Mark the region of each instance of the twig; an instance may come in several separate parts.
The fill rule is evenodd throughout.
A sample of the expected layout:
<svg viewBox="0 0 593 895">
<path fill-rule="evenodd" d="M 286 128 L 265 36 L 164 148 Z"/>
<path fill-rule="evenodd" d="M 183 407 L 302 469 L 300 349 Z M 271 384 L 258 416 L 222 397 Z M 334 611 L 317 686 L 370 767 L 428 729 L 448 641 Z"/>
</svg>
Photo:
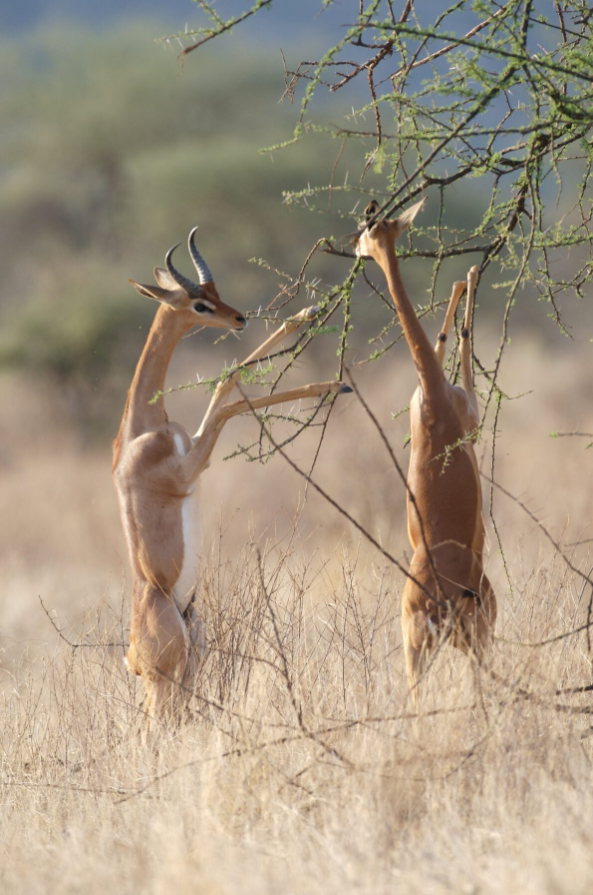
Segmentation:
<svg viewBox="0 0 593 895">
<path fill-rule="evenodd" d="M 102 641 L 91 643 L 79 643 L 70 641 L 63 633 L 62 629 L 59 628 L 56 621 L 51 615 L 51 611 L 46 608 L 43 602 L 41 595 L 37 595 L 43 610 L 51 624 L 61 640 L 63 640 L 71 649 L 88 648 L 96 648 L 119 647 L 127 649 L 128 644 L 121 642 L 108 642 Z"/>
</svg>

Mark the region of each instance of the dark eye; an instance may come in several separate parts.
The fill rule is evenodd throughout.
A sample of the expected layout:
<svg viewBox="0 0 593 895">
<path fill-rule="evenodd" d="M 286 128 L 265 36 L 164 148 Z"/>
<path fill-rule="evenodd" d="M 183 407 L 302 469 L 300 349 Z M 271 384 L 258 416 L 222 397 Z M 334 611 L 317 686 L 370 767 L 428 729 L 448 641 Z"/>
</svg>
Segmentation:
<svg viewBox="0 0 593 895">
<path fill-rule="evenodd" d="M 212 313 L 212 310 L 207 306 L 201 302 L 197 302 L 193 305 L 194 309 L 197 313 Z"/>
</svg>

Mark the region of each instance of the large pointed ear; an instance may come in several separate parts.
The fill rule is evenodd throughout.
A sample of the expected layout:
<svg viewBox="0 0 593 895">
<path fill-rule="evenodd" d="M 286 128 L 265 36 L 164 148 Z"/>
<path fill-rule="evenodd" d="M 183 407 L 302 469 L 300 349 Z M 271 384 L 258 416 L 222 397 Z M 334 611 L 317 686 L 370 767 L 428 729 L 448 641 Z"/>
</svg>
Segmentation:
<svg viewBox="0 0 593 895">
<path fill-rule="evenodd" d="M 177 286 L 175 290 L 162 288 L 158 286 L 146 285 L 140 284 L 130 279 L 129 281 L 139 294 L 172 306 L 176 305 L 181 297 L 182 292 Z"/>
<path fill-rule="evenodd" d="M 177 292 L 179 289 L 179 285 L 169 273 L 167 270 L 161 267 L 155 267 L 153 271 L 156 280 L 160 287 L 167 290 Z"/>
<path fill-rule="evenodd" d="M 394 225 L 396 238 L 400 236 L 411 224 L 414 220 L 416 216 L 423 208 L 426 201 L 426 197 L 423 197 L 419 202 L 409 208 L 391 224 Z"/>
</svg>

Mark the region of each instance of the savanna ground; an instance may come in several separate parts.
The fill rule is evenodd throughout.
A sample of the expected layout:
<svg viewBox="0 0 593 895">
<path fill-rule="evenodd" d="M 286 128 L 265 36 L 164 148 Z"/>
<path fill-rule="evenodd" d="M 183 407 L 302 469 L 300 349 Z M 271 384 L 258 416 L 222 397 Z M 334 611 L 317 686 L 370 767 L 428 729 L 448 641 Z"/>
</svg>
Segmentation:
<svg viewBox="0 0 593 895">
<path fill-rule="evenodd" d="M 524 325 L 506 351 L 501 386 L 518 400 L 502 404 L 495 479 L 541 520 L 573 566 L 568 565 L 532 517 L 514 501 L 495 490 L 493 510 L 504 551 L 506 571 L 490 520 L 487 571 L 500 600 L 492 666 L 506 683 L 484 676 L 476 694 L 462 657 L 445 647 L 432 666 L 418 714 L 407 693 L 399 621 L 402 576 L 278 456 L 265 466 L 221 458 L 254 435 L 254 421 L 229 424 L 203 481 L 204 547 L 201 592 L 211 646 L 191 701 L 193 718 L 177 730 L 161 730 L 156 749 L 141 743 L 142 686 L 123 669 L 130 583 L 110 475 L 109 448 L 82 448 L 63 405 L 14 376 L 3 379 L 3 438 L 0 465 L 2 585 L 0 884 L 4 892 L 209 892 L 590 893 L 593 889 L 593 735 L 590 694 L 555 694 L 592 681 L 586 631 L 536 648 L 530 645 L 583 625 L 592 591 L 583 578 L 591 568 L 593 463 L 582 438 L 550 439 L 551 431 L 592 431 L 589 334 L 580 326 L 574 344 L 555 334 L 550 324 L 547 340 Z M 355 397 L 347 396 L 334 409 L 313 478 L 403 563 L 408 554 L 402 486 L 380 439 Z M 415 378 L 403 343 L 377 364 L 353 372 L 405 467 L 406 416 L 389 417 L 408 402 Z M 194 425 L 205 395 L 183 392 L 168 399 L 172 417 Z M 186 348 L 174 361 L 170 383 L 186 382 L 202 369 Z M 314 431 L 293 445 L 291 457 L 308 470 L 315 450 Z M 476 322 L 477 352 L 490 361 L 497 347 L 479 316 Z M 488 432 L 478 451 L 483 472 L 491 474 Z M 309 382 L 321 369 L 299 367 L 296 378 Z M 206 360 L 215 366 L 226 349 L 214 348 Z M 48 615 L 73 644 L 58 637 Z M 487 515 L 490 485 L 483 481 Z"/>
</svg>

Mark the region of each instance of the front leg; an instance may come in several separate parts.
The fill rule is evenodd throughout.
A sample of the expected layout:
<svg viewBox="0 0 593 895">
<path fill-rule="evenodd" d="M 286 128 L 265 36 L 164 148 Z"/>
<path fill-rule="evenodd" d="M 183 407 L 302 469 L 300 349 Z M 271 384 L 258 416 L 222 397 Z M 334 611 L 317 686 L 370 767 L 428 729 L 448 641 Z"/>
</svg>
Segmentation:
<svg viewBox="0 0 593 895">
<path fill-rule="evenodd" d="M 223 405 L 218 412 L 218 417 L 225 421 L 234 416 L 250 412 L 265 407 L 287 402 L 293 402 L 305 398 L 325 396 L 331 394 L 335 395 L 352 392 L 352 388 L 340 381 L 333 381 L 315 383 L 300 387 L 294 389 L 257 398 L 250 399 L 246 398 L 232 403 Z"/>
<path fill-rule="evenodd" d="M 180 460 L 183 475 L 188 484 L 195 482 L 203 470 L 207 467 L 212 451 L 225 424 L 232 417 L 254 411 L 261 408 L 308 398 L 348 393 L 353 390 L 343 382 L 334 380 L 325 382 L 309 384 L 291 390 L 257 398 L 241 400 L 220 406 L 203 426 L 193 440 L 194 444 L 188 454 Z"/>
<path fill-rule="evenodd" d="M 226 379 L 218 384 L 196 435 L 196 439 L 202 435 L 205 429 L 232 391 L 235 385 L 240 379 L 243 368 L 249 364 L 268 357 L 271 349 L 281 342 L 291 333 L 298 329 L 303 323 L 312 321 L 320 311 L 316 305 L 302 310 L 297 314 L 287 320 L 238 366 L 240 367 Z"/>
<path fill-rule="evenodd" d="M 474 380 L 471 359 L 471 330 L 475 291 L 479 276 L 479 266 L 474 266 L 468 271 L 467 282 L 467 300 L 463 326 L 461 334 L 460 359 L 462 383 L 475 417 L 475 427 L 479 426 L 479 408 L 474 386 Z"/>
<path fill-rule="evenodd" d="M 463 281 L 454 281 L 453 286 L 442 329 L 439 333 L 435 347 L 435 352 L 442 366 L 446 352 L 446 345 L 448 337 L 453 321 L 455 313 L 460 297 L 466 289 L 466 283 Z"/>
</svg>

